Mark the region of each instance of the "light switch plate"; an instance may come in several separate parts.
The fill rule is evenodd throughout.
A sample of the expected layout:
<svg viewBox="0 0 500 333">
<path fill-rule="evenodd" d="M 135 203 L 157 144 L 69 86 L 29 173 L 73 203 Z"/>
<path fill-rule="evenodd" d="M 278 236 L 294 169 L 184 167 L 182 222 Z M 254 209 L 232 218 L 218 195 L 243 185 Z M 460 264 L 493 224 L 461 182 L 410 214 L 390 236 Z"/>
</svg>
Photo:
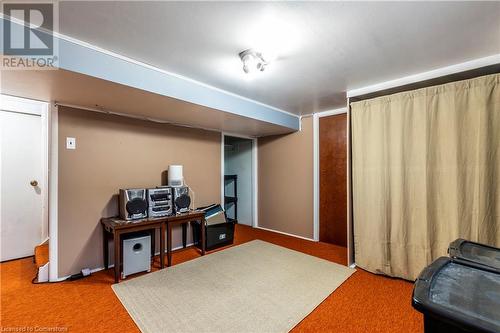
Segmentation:
<svg viewBox="0 0 500 333">
<path fill-rule="evenodd" d="M 76 139 L 72 137 L 67 137 L 66 140 L 66 149 L 72 149 L 72 150 L 76 149 Z"/>
</svg>

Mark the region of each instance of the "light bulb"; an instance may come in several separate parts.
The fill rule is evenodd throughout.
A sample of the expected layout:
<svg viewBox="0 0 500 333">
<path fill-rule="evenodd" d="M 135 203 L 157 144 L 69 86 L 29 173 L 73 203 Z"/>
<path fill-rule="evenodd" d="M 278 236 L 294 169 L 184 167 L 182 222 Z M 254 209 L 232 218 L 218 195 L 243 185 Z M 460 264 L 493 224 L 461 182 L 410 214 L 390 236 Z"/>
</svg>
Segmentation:
<svg viewBox="0 0 500 333">
<path fill-rule="evenodd" d="M 243 70 L 246 74 L 250 74 L 257 71 L 264 71 L 267 63 L 262 56 L 262 54 L 254 51 L 250 49 L 243 51 L 239 54 L 243 64 Z"/>
<path fill-rule="evenodd" d="M 243 60 L 244 66 L 243 68 L 246 74 L 247 73 L 248 74 L 253 72 L 257 69 L 258 63 L 254 56 L 250 54 L 249 54 L 245 56 Z"/>
</svg>

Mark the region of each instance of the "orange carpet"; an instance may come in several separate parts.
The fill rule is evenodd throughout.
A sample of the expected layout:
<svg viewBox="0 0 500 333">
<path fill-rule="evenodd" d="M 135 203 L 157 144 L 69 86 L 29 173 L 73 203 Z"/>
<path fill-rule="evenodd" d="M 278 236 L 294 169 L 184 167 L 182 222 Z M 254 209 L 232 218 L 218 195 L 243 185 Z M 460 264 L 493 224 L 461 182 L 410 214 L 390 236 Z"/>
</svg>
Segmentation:
<svg viewBox="0 0 500 333">
<path fill-rule="evenodd" d="M 138 329 L 111 289 L 113 278 L 112 270 L 96 273 L 89 277 L 78 281 L 35 285 L 30 283 L 36 269 L 31 257 L 0 264 L 0 325 L 3 332 L 15 328 L 28 328 L 56 332 L 138 332 Z M 378 276 L 359 269 L 352 276 L 300 323 L 294 328 L 292 332 L 423 332 L 423 317 L 411 307 L 412 284 L 406 281 Z M 338 263 L 346 264 L 346 249 L 328 244 L 312 242 L 248 227 L 237 225 L 235 244 L 239 244 L 255 239 L 259 239 Z M 198 257 L 198 252 L 192 247 L 173 254 L 173 265 Z"/>
</svg>

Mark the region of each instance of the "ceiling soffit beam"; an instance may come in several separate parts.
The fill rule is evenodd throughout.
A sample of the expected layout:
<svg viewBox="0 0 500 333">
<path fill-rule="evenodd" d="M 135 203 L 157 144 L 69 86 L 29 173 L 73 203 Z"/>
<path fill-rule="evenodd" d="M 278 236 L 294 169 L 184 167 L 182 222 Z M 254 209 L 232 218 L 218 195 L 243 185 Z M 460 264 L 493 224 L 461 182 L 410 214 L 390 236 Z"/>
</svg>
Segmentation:
<svg viewBox="0 0 500 333">
<path fill-rule="evenodd" d="M 182 76 L 165 71 L 155 67 L 97 47 L 63 35 L 54 33 L 54 42 L 57 47 L 58 68 L 106 80 L 150 92 L 233 114 L 246 117 L 296 130 L 300 130 L 300 117 L 291 113 L 211 86 Z M 0 32 L 3 37 L 4 20 L 9 20 L 11 24 L 20 24 L 2 16 L 0 24 Z M 50 32 L 39 30 L 42 34 L 50 34 Z"/>
</svg>

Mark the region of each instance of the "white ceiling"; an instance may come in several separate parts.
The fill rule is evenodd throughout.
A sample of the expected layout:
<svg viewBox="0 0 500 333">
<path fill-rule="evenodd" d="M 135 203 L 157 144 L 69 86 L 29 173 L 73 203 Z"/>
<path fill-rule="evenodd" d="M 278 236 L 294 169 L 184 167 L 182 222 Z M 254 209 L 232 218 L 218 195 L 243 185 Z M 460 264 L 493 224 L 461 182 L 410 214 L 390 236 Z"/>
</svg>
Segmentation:
<svg viewBox="0 0 500 333">
<path fill-rule="evenodd" d="M 267 2 L 140 2 L 118 1 L 114 2 L 66 1 L 60 3 L 59 29 L 61 33 L 146 63 L 296 114 L 307 114 L 345 105 L 345 91 L 494 54 L 500 53 L 500 2 Z M 251 47 L 277 52 L 278 57 L 265 72 L 248 79 L 241 69 L 238 52 Z"/>
</svg>

